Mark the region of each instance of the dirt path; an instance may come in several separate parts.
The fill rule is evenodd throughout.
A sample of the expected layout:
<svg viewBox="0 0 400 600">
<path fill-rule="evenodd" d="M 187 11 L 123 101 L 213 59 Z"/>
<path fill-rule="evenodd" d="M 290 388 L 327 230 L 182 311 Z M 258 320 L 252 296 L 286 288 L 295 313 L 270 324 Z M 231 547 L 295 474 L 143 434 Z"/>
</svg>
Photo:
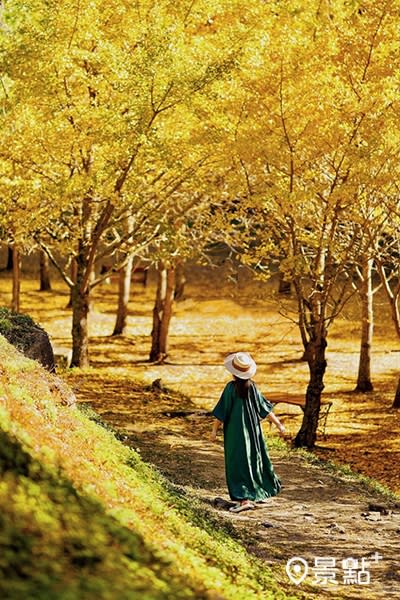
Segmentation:
<svg viewBox="0 0 400 600">
<path fill-rule="evenodd" d="M 281 494 L 264 507 L 238 515 L 233 515 L 223 508 L 217 509 L 221 519 L 229 519 L 244 535 L 248 550 L 265 560 L 268 565 L 285 566 L 288 560 L 297 556 L 304 558 L 310 566 L 310 572 L 299 589 L 309 591 L 309 583 L 314 589 L 314 597 L 319 598 L 324 596 L 365 599 L 398 598 L 400 591 L 399 555 L 400 545 L 400 506 L 391 508 L 387 501 L 367 491 L 362 486 L 325 473 L 321 468 L 305 464 L 302 458 L 271 453 L 276 471 L 281 478 L 284 486 Z M 194 494 L 208 504 L 215 504 L 215 498 L 228 499 L 225 485 L 222 443 L 217 447 L 201 438 L 185 434 L 190 424 L 183 424 L 181 433 L 163 434 L 164 448 L 155 453 L 154 448 L 160 449 L 159 435 L 131 434 L 129 442 L 140 449 L 144 458 L 154 464 L 173 481 L 188 488 L 189 493 Z M 383 558 L 377 562 L 368 559 L 370 570 L 370 585 L 344 585 L 343 580 L 342 560 L 352 557 L 360 559 L 369 557 L 378 552 Z M 312 570 L 316 566 L 316 557 L 327 557 L 335 559 L 337 569 L 336 578 L 340 585 L 326 585 L 314 583 L 317 572 Z"/>
<path fill-rule="evenodd" d="M 291 451 L 272 450 L 271 454 L 276 471 L 282 479 L 283 487 L 281 494 L 263 507 L 237 515 L 229 513 L 225 504 L 228 500 L 225 484 L 222 439 L 215 444 L 208 441 L 211 418 L 195 415 L 177 418 L 167 417 L 168 410 L 190 409 L 186 401 L 181 407 L 162 393 L 158 401 L 150 391 L 148 398 L 141 396 L 119 397 L 117 406 L 112 399 L 112 389 L 107 390 L 102 382 L 101 386 L 106 393 L 100 397 L 94 393 L 91 403 L 112 425 L 127 434 L 126 443 L 139 450 L 144 459 L 154 465 L 173 482 L 204 503 L 224 522 L 229 522 L 239 533 L 248 550 L 264 560 L 281 578 L 283 585 L 292 592 L 311 598 L 341 598 L 375 600 L 399 597 L 400 583 L 399 558 L 400 540 L 400 505 L 394 504 L 352 479 L 329 473 L 319 466 L 308 464 L 302 456 Z M 290 582 L 285 570 L 286 562 L 295 556 L 305 559 L 310 567 L 307 576 L 298 587 Z M 320 565 L 323 558 L 335 562 L 334 579 L 329 583 L 322 577 L 328 573 Z M 352 572 L 343 569 L 342 561 L 351 557 L 359 560 L 358 568 Z M 344 576 L 361 577 L 362 583 L 344 583 Z M 364 573 L 360 574 L 362 559 L 366 559 Z M 85 398 L 85 384 L 80 389 L 81 398 Z M 151 397 L 152 417 L 147 409 Z M 158 406 L 158 413 L 153 411 L 156 402 Z"/>
</svg>

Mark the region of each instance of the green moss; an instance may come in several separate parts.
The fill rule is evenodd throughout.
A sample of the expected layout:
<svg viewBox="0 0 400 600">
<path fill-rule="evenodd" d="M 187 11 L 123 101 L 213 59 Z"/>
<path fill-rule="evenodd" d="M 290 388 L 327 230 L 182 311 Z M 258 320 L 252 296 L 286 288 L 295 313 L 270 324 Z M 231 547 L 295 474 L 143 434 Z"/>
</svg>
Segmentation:
<svg viewBox="0 0 400 600">
<path fill-rule="evenodd" d="M 139 593 L 152 590 L 152 598 L 165 597 L 163 590 L 175 593 L 174 586 L 162 579 L 162 560 L 151 552 L 140 535 L 122 526 L 117 520 L 106 513 L 102 505 L 83 494 L 79 494 L 71 482 L 61 477 L 57 478 L 24 450 L 19 442 L 0 430 L 0 460 L 2 481 L 0 487 L 0 597 L 12 599 L 23 598 L 96 598 L 100 592 L 102 597 L 127 598 L 140 597 Z"/>
</svg>

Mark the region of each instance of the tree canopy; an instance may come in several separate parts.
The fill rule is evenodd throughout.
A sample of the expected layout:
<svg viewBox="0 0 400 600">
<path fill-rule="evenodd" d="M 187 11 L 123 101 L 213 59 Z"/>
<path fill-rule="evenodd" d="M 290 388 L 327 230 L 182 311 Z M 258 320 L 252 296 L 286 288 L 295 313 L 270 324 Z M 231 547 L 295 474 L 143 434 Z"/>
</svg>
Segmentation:
<svg viewBox="0 0 400 600">
<path fill-rule="evenodd" d="M 277 0 L 273 2 L 226 0 L 128 1 L 81 0 L 18 0 L 1 4 L 0 67 L 1 71 L 0 220 L 2 239 L 27 249 L 37 245 L 45 250 L 72 291 L 73 323 L 73 365 L 88 365 L 87 319 L 90 289 L 100 280 L 93 276 L 102 260 L 113 256 L 120 267 L 134 254 L 153 253 L 153 259 L 193 255 L 193 239 L 223 240 L 233 246 L 244 263 L 259 267 L 267 275 L 276 264 L 283 277 L 293 283 L 298 303 L 297 318 L 312 377 L 320 373 L 309 389 L 311 412 L 317 415 L 326 362 L 324 353 L 328 328 L 354 291 L 351 285 L 352 271 L 364 260 L 375 258 L 396 317 L 400 294 L 385 283 L 386 263 L 398 260 L 390 249 L 398 233 L 399 98 L 398 9 L 396 1 L 355 0 L 350 2 Z M 307 444 L 314 444 L 315 430 L 306 432 Z M 75 277 L 70 276 L 69 263 L 76 264 Z"/>
</svg>

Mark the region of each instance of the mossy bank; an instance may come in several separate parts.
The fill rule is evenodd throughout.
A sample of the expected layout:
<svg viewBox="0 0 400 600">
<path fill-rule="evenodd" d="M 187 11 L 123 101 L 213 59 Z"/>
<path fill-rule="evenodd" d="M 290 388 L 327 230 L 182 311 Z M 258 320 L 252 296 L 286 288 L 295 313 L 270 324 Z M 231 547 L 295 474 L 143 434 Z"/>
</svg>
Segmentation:
<svg viewBox="0 0 400 600">
<path fill-rule="evenodd" d="M 35 362 L 25 358 L 0 335 L 0 598 L 5 599 L 53 600 L 123 599 L 194 598 L 251 600 L 288 599 L 266 567 L 248 555 L 241 545 L 194 507 L 191 500 L 177 491 L 141 460 L 137 453 L 122 444 L 113 433 L 97 423 L 77 407 L 63 405 L 62 391 L 52 391 L 51 375 Z"/>
</svg>

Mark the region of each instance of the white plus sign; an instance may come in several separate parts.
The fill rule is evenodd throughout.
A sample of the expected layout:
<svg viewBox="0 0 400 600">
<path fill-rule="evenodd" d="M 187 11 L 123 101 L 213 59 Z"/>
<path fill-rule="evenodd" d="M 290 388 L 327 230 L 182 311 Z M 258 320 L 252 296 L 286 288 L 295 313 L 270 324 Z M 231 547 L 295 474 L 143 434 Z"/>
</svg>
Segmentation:
<svg viewBox="0 0 400 600">
<path fill-rule="evenodd" d="M 375 561 L 376 563 L 383 559 L 383 556 L 379 554 L 380 553 L 376 551 L 371 557 L 371 559 Z"/>
</svg>

